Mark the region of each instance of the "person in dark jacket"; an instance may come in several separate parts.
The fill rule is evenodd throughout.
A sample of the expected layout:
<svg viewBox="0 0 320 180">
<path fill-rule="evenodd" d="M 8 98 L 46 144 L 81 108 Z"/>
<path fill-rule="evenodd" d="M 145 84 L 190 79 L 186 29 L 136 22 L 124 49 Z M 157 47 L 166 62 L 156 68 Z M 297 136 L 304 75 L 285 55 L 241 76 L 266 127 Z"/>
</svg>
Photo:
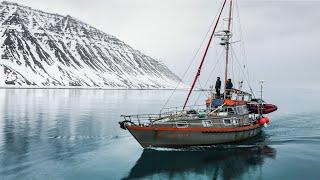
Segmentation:
<svg viewBox="0 0 320 180">
<path fill-rule="evenodd" d="M 217 77 L 217 80 L 215 86 L 216 93 L 217 97 L 220 97 L 221 83 L 220 77 Z"/>
<path fill-rule="evenodd" d="M 230 89 L 229 90 L 233 88 L 233 84 L 231 80 L 232 79 L 228 79 L 227 83 L 226 84 L 226 89 Z"/>
<path fill-rule="evenodd" d="M 230 78 L 229 80 L 228 78 L 225 88 L 226 93 L 225 91 L 226 97 L 227 98 L 231 98 L 231 91 L 229 91 L 233 88 L 233 84 Z"/>
</svg>

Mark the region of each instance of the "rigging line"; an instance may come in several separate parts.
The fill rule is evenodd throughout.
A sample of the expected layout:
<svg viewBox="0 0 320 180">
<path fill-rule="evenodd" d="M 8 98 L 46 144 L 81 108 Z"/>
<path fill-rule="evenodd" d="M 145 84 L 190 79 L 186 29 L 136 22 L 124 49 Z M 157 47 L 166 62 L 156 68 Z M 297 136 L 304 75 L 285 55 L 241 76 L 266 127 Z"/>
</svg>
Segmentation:
<svg viewBox="0 0 320 180">
<path fill-rule="evenodd" d="M 214 50 L 214 52 L 211 52 L 211 57 L 215 57 L 211 59 L 216 60 L 216 57 L 220 58 L 221 53 L 222 53 L 220 48 L 212 48 L 213 49 L 208 50 L 210 51 Z M 212 62 L 210 61 L 205 61 L 204 63 L 204 67 L 208 67 L 208 66 L 212 67 L 212 65 L 215 65 L 216 61 L 212 61 L 214 63 L 212 64 L 208 64 L 208 62 Z M 212 43 L 212 45 L 213 47 L 217 46 L 219 47 L 220 45 L 220 43 L 216 42 L 214 43 Z M 201 81 L 200 77 L 198 80 L 199 81 Z M 206 80 L 205 82 L 207 82 Z"/>
<path fill-rule="evenodd" d="M 244 78 L 248 78 L 246 80 L 251 92 L 255 98 L 255 93 L 254 95 L 252 87 L 250 83 L 251 76 L 250 75 L 247 60 L 248 62 L 247 54 L 245 48 L 244 38 L 243 34 L 243 30 L 242 28 L 240 14 L 238 1 L 236 1 L 236 11 L 238 19 L 239 24 L 240 40 L 241 47 L 242 55 L 244 60 L 245 68 L 244 66 L 245 71 L 245 73 L 241 67 L 240 69 L 244 77 Z M 238 63 L 242 64 L 239 62 L 238 62 Z M 241 64 L 240 66 L 242 67 Z"/>
<path fill-rule="evenodd" d="M 239 18 L 238 3 L 236 0 L 235 8 L 234 8 L 236 12 L 236 13 L 234 17 L 236 17 L 233 19 L 237 19 L 238 24 L 239 22 L 238 28 L 237 26 L 239 33 L 240 31 L 239 36 L 240 40 L 237 42 L 241 42 L 239 47 L 241 48 L 239 48 L 242 53 L 242 57 L 244 57 L 243 52 L 243 46 L 241 46 L 242 42 L 241 30 L 241 26 Z M 233 57 L 231 58 L 233 58 L 232 61 L 233 61 L 232 64 L 233 75 L 233 79 L 235 79 L 235 77 L 239 77 L 239 85 L 242 80 L 244 75 L 243 74 L 241 71 L 241 68 L 240 70 L 236 68 L 235 70 L 235 64 L 234 60 L 235 61 Z M 235 55 L 236 54 L 238 53 L 236 51 L 233 51 Z M 235 49 L 235 47 L 233 47 L 233 50 L 236 50 Z M 246 62 L 243 62 L 243 64 L 246 64 Z M 234 28 L 236 28 L 235 26 Z M 242 62 L 241 63 L 242 65 Z"/>
<path fill-rule="evenodd" d="M 215 70 L 218 66 L 219 63 L 222 58 L 223 54 L 223 51 L 221 51 L 219 56 L 218 57 L 217 61 L 213 67 L 213 69 L 211 71 L 205 84 L 205 88 L 206 87 L 208 82 L 209 82 L 210 78 Z M 200 99 L 200 97 L 203 93 L 204 92 L 200 92 L 196 100 L 194 105 L 196 105 L 197 104 L 199 99 Z"/>
<path fill-rule="evenodd" d="M 228 0 L 225 0 L 222 7 L 217 20 L 211 35 L 208 43 L 204 54 L 202 58 L 201 62 L 198 68 L 198 70 L 193 81 L 192 85 L 190 89 L 186 100 L 184 104 L 183 109 L 184 110 L 187 104 L 194 87 L 197 80 L 200 75 L 204 60 L 205 60 L 206 56 L 212 40 L 217 27 L 222 14 L 224 8 L 227 1 Z"/>
<path fill-rule="evenodd" d="M 220 58 L 221 51 L 220 53 L 221 49 L 217 48 L 212 48 L 216 51 L 212 52 L 212 57 L 219 57 Z M 207 63 L 211 61 L 205 61 L 204 64 L 205 67 L 207 67 L 207 65 L 211 65 Z M 220 45 L 217 43 L 216 43 L 212 46 L 216 45 Z M 199 81 L 201 81 L 200 77 L 198 80 Z M 210 64 L 213 65 L 215 64 Z M 215 62 L 214 60 L 213 62 Z M 207 82 L 206 80 L 205 82 Z"/>
<path fill-rule="evenodd" d="M 242 53 L 244 60 L 244 64 L 246 64 L 246 72 L 249 80 L 251 79 L 250 76 L 251 78 L 249 71 L 249 67 L 248 69 L 247 62 L 248 60 L 246 51 L 244 47 L 245 47 L 243 32 L 242 25 L 241 26 L 241 21 L 239 9 L 238 1 L 236 1 L 236 11 L 239 23 L 239 27 L 240 35 L 241 42 L 240 42 L 242 46 L 241 47 L 243 48 L 241 48 L 243 55 Z"/>
<path fill-rule="evenodd" d="M 236 55 L 235 50 L 234 52 L 234 48 L 231 48 L 232 53 L 233 51 L 232 56 L 233 54 L 232 58 L 233 58 L 236 63 L 237 61 L 237 65 L 238 64 L 240 68 L 239 68 L 241 71 L 244 78 L 248 78 L 244 75 L 246 75 L 242 68 L 243 66 L 240 61 Z M 248 85 L 250 85 L 249 82 L 250 81 L 247 81 Z"/>
<path fill-rule="evenodd" d="M 212 27 L 214 23 L 215 22 L 218 15 L 217 13 L 216 15 L 212 21 L 200 45 L 195 54 L 189 63 L 187 70 L 185 71 L 182 77 L 183 80 L 184 78 L 191 67 L 191 65 L 195 62 L 193 61 L 197 58 L 196 57 L 199 53 L 201 49 L 201 47 L 202 47 L 210 32 L 210 27 Z M 175 88 L 168 98 L 165 103 L 161 109 L 162 110 L 166 107 L 173 95 L 181 83 L 183 81 L 180 81 Z"/>
<path fill-rule="evenodd" d="M 235 53 L 233 53 L 235 58 L 234 58 L 240 67 L 240 69 L 242 72 L 245 78 L 245 80 L 246 80 L 249 87 L 250 91 L 252 94 L 255 99 L 255 95 L 249 81 L 248 77 L 246 77 L 246 75 L 244 71 L 242 69 L 241 63 L 239 62 L 237 56 L 236 57 Z M 232 50 L 234 52 L 233 48 L 231 48 L 231 52 Z"/>
<path fill-rule="evenodd" d="M 235 55 L 232 55 L 236 52 L 231 51 L 231 56 L 230 60 L 231 68 L 232 74 L 231 72 L 232 75 L 231 76 L 235 84 L 234 83 L 234 88 L 236 84 L 235 79 L 234 63 L 234 59 L 233 56 Z M 232 48 L 234 48 L 230 46 L 230 50 Z"/>
<path fill-rule="evenodd" d="M 235 77 L 234 63 L 234 59 L 232 55 L 233 54 L 235 53 L 233 52 L 231 52 L 231 60 L 230 58 L 231 63 L 229 64 L 231 64 L 232 78 L 233 79 L 235 84 L 234 83 L 234 87 L 236 86 Z M 236 30 L 234 18 L 234 13 L 233 14 L 232 12 L 230 21 L 232 20 L 233 22 L 231 28 L 231 32 L 236 32 Z M 235 3 L 232 3 L 232 9 L 235 9 Z M 233 48 L 232 44 L 228 45 L 231 47 L 229 48 Z M 231 38 L 230 41 L 232 38 L 231 36 Z M 232 2 L 234 2 L 233 0 Z"/>
<path fill-rule="evenodd" d="M 203 83 L 201 83 L 201 79 L 198 79 L 198 83 L 201 89 L 204 89 L 205 88 L 207 83 L 205 83 L 205 84 L 204 88 L 201 84 Z M 208 61 L 205 61 L 204 64 L 204 66 L 208 65 Z M 213 52 L 219 54 L 217 50 L 218 49 L 214 49 L 217 51 Z M 208 81 L 204 81 L 206 82 Z M 195 87 L 197 87 L 196 85 Z M 215 55 L 215 54 L 214 53 L 214 55 Z"/>
<path fill-rule="evenodd" d="M 203 88 L 200 81 L 197 81 L 198 85 L 199 83 L 200 89 L 201 90 L 205 89 Z"/>
</svg>

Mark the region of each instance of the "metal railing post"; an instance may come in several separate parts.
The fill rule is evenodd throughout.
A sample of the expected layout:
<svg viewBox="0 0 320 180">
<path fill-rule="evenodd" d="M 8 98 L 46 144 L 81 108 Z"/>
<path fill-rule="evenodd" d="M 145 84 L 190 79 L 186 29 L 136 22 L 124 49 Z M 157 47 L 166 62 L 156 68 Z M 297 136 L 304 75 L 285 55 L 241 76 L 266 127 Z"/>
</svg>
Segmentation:
<svg viewBox="0 0 320 180">
<path fill-rule="evenodd" d="M 137 119 L 138 119 L 139 126 L 141 126 L 140 119 L 139 120 L 139 115 L 137 115 Z"/>
</svg>

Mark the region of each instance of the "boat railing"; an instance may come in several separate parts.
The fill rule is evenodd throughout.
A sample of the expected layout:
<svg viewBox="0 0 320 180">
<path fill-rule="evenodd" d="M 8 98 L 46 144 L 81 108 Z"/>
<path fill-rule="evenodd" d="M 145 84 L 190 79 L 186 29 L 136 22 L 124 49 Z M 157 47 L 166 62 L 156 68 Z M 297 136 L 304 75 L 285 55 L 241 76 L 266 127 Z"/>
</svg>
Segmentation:
<svg viewBox="0 0 320 180">
<path fill-rule="evenodd" d="M 191 122 L 187 120 L 189 119 L 175 119 L 176 115 L 172 114 L 165 115 L 157 114 L 140 114 L 138 115 L 122 115 L 122 116 L 125 120 L 126 121 L 131 123 L 135 125 L 144 126 L 153 125 L 158 123 L 162 125 L 168 125 L 179 126 L 179 124 L 184 123 L 185 127 L 194 126 L 198 126 L 205 127 L 202 121 L 200 122 Z M 199 118 L 198 116 L 198 120 L 208 121 L 209 119 L 211 126 L 206 126 L 207 127 L 215 126 L 216 125 L 220 125 L 233 127 L 250 125 L 255 123 L 256 119 L 250 119 L 249 121 L 243 122 L 238 122 L 234 123 L 233 121 L 229 124 L 227 124 L 223 122 L 213 122 L 207 117 Z M 170 122 L 166 120 L 171 119 Z M 163 120 L 165 121 L 160 121 Z"/>
<path fill-rule="evenodd" d="M 125 121 L 128 121 L 139 125 L 146 124 L 154 123 L 154 122 L 169 118 L 173 119 L 178 115 L 189 114 L 187 113 L 193 110 L 193 111 L 198 112 L 203 108 L 205 108 L 205 105 L 192 105 L 194 106 L 189 106 L 184 109 L 183 110 L 183 106 L 176 107 L 164 108 L 161 110 L 159 114 L 145 114 L 125 115 L 121 115 L 121 117 L 123 117 Z"/>
<path fill-rule="evenodd" d="M 184 108 L 183 106 L 171 107 L 161 109 L 160 112 L 161 115 L 171 115 L 175 114 L 175 115 L 183 113 L 187 113 L 189 111 L 193 110 L 197 111 L 204 110 L 206 109 L 206 105 L 190 105 L 192 106 L 187 106 Z"/>
<path fill-rule="evenodd" d="M 164 122 L 160 120 L 171 120 L 171 121 L 167 123 L 173 123 L 181 117 L 193 117 L 197 116 L 198 119 L 202 119 L 201 116 L 201 112 L 206 113 L 205 116 L 206 117 L 208 114 L 206 105 L 191 105 L 193 106 L 188 106 L 183 109 L 183 107 L 182 106 L 176 107 L 163 108 L 160 112 L 159 114 L 142 114 L 126 115 L 122 115 L 120 116 L 124 118 L 124 120 L 135 124 L 142 125 L 148 125 L 153 124 L 160 121 L 161 121 L 162 124 Z M 214 109 L 211 109 L 211 113 L 214 113 L 220 109 L 224 106 L 224 104 Z M 205 120 L 207 118 L 202 118 Z"/>
<path fill-rule="evenodd" d="M 125 121 L 132 122 L 132 123 L 140 125 L 154 123 L 152 122 L 158 121 L 163 119 L 168 118 L 169 115 L 165 116 L 166 115 L 156 114 L 137 114 L 135 115 L 121 115 L 121 117 L 123 117 Z"/>
<path fill-rule="evenodd" d="M 185 120 L 183 121 L 176 120 L 178 121 L 171 121 L 161 122 L 161 125 L 176 125 L 182 122 L 186 124 L 185 125 L 202 126 L 203 126 L 205 125 L 201 122 L 189 122 Z M 230 125 L 226 125 L 232 127 L 233 127 L 249 125 L 253 124 L 256 122 L 253 120 L 251 120 L 247 122 L 231 123 Z M 205 127 L 209 127 L 213 126 L 214 125 L 221 125 L 225 126 L 226 124 L 222 122 L 211 122 L 210 124 L 211 126 L 207 126 Z M 203 120 L 208 120 L 207 118 L 203 118 Z"/>
<path fill-rule="evenodd" d="M 252 95 L 251 94 L 241 90 L 237 89 L 233 89 L 235 88 L 231 89 L 226 89 L 225 91 L 226 97 L 224 98 L 229 99 L 235 100 L 250 101 L 252 99 Z"/>
</svg>

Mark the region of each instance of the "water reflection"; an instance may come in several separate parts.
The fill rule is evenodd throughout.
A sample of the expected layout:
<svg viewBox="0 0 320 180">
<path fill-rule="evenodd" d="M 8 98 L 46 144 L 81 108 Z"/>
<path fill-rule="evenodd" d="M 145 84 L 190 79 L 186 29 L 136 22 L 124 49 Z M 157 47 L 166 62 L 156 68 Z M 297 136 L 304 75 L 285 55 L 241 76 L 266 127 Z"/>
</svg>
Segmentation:
<svg viewBox="0 0 320 180">
<path fill-rule="evenodd" d="M 166 151 L 152 150 L 150 149 L 144 150 L 141 156 L 131 170 L 128 176 L 123 179 L 138 179 L 147 177 L 152 179 L 159 176 L 171 179 L 184 177 L 201 176 L 201 179 L 231 179 L 242 178 L 240 177 L 252 169 L 255 170 L 263 165 L 266 158 L 270 158 L 274 159 L 276 156 L 276 150 L 268 146 L 262 145 L 255 145 L 253 146 L 235 146 L 232 148 L 223 146 L 206 149 L 175 151 Z"/>
<path fill-rule="evenodd" d="M 142 113 L 148 112 L 156 114 L 162 106 L 166 97 L 170 96 L 171 91 L 119 91 L 115 90 L 105 91 L 96 90 L 20 89 L 0 89 L 0 179 L 54 179 L 141 179 L 250 179 L 254 178 L 269 179 L 295 179 L 303 177 L 307 179 L 319 179 L 319 166 L 320 162 L 319 158 L 320 116 L 319 110 L 300 113 L 309 107 L 302 108 L 300 104 L 308 104 L 313 107 L 319 107 L 309 99 L 317 98 L 316 94 L 302 98 L 306 101 L 292 99 L 291 103 L 282 100 L 284 93 L 280 93 L 282 104 L 281 113 L 286 108 L 288 113 L 272 115 L 272 124 L 257 137 L 243 143 L 202 149 L 188 149 L 177 151 L 142 150 L 140 146 L 128 132 L 120 129 L 118 123 L 121 114 Z M 185 96 L 185 92 L 178 92 L 177 98 L 173 98 L 172 105 L 181 104 Z M 277 161 L 271 160 L 277 158 Z"/>
<path fill-rule="evenodd" d="M 158 97 L 159 91 L 122 91 L 112 90 L 108 91 L 98 90 L 54 89 L 0 89 L 0 179 L 5 176 L 5 179 L 17 179 L 36 174 L 41 169 L 56 169 L 57 174 L 67 168 L 60 164 L 75 162 L 74 166 L 78 165 L 76 161 L 71 161 L 87 154 L 87 153 L 99 151 L 100 148 L 104 148 L 114 141 L 113 137 L 128 136 L 127 132 L 121 130 L 118 126 L 118 122 L 122 113 L 153 112 L 158 112 L 158 110 L 163 103 L 163 96 L 167 96 L 171 91 L 161 91 L 162 95 Z M 106 160 L 107 165 L 109 160 Z"/>
<path fill-rule="evenodd" d="M 103 105 L 110 105 L 110 103 L 103 103 L 107 96 L 107 102 L 114 100 L 113 95 L 117 93 L 112 91 L 107 94 L 101 91 L 54 90 L 34 90 L 30 89 L 22 90 L 8 90 L 0 89 L 0 177 L 3 175 L 14 175 L 23 172 L 31 171 L 31 168 L 45 162 L 54 161 L 61 161 L 82 153 L 93 151 L 99 148 L 101 144 L 101 140 L 113 135 L 111 123 L 104 121 L 105 116 L 111 116 L 104 112 Z M 95 107 L 95 104 L 102 104 L 102 106 Z"/>
</svg>

